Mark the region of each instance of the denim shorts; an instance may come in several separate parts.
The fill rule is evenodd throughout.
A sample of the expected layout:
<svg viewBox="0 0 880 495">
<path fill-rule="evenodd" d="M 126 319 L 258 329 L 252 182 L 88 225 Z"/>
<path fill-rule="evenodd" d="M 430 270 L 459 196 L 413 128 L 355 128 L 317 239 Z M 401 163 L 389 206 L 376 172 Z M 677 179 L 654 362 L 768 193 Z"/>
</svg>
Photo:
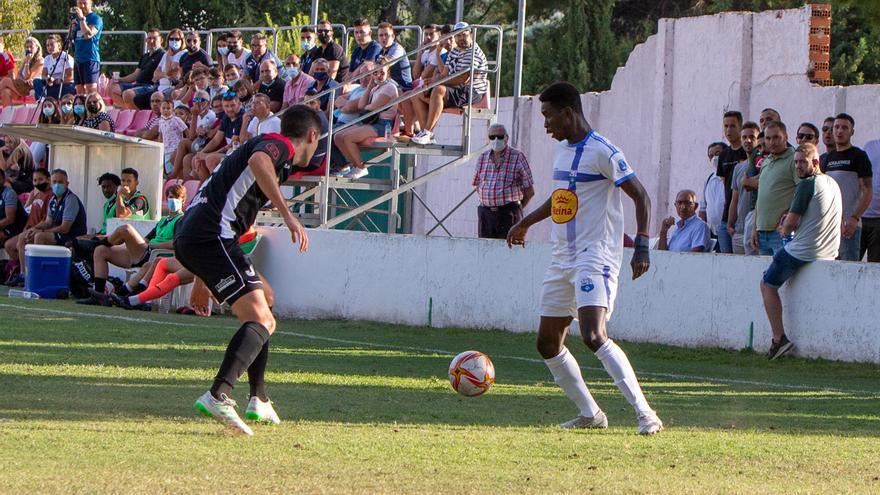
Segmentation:
<svg viewBox="0 0 880 495">
<path fill-rule="evenodd" d="M 395 129 L 393 127 L 394 122 L 392 120 L 384 119 L 378 119 L 371 125 L 376 132 L 379 138 L 384 138 L 385 134 L 385 129 L 386 125 L 391 126 L 392 130 L 392 136 L 395 132 Z"/>
<path fill-rule="evenodd" d="M 803 266 L 809 262 L 800 260 L 792 256 L 784 249 L 779 249 L 776 253 L 771 264 L 763 275 L 763 281 L 765 285 L 775 289 L 779 288 L 789 279 Z"/>
<path fill-rule="evenodd" d="M 78 85 L 97 84 L 99 79 L 100 63 L 96 61 L 84 62 L 76 61 L 73 68 L 74 72 L 74 83 Z"/>
<path fill-rule="evenodd" d="M 130 89 L 134 91 L 135 96 L 149 92 L 151 93 L 155 91 L 155 85 L 151 84 L 133 83 L 120 83 L 119 85 L 121 90 L 125 91 Z"/>
</svg>

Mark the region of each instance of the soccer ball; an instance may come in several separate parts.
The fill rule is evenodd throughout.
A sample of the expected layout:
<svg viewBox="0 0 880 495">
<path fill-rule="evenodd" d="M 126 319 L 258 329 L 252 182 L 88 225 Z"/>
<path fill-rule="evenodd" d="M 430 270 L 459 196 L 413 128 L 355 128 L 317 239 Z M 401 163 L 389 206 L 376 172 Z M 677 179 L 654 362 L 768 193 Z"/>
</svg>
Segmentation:
<svg viewBox="0 0 880 495">
<path fill-rule="evenodd" d="M 494 382 L 495 376 L 494 365 L 488 356 L 478 351 L 465 351 L 456 356 L 451 362 L 448 369 L 449 379 L 452 386 L 459 394 L 470 397 L 478 396 L 486 392 Z"/>
</svg>

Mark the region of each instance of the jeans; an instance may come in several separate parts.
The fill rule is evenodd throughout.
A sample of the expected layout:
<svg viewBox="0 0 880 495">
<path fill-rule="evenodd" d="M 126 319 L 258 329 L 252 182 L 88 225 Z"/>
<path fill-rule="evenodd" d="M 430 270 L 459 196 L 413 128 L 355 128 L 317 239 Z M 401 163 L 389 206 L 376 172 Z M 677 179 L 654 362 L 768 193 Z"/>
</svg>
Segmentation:
<svg viewBox="0 0 880 495">
<path fill-rule="evenodd" d="M 72 83 L 63 83 L 57 82 L 52 85 L 48 85 L 41 79 L 34 79 L 33 82 L 35 97 L 36 100 L 40 100 L 47 95 L 57 99 L 66 94 L 75 94 L 75 85 Z"/>
<path fill-rule="evenodd" d="M 867 253 L 867 262 L 880 262 L 880 218 L 870 218 L 862 217 L 862 227 L 860 248 L 859 255 L 860 260 Z"/>
<path fill-rule="evenodd" d="M 860 261 L 860 247 L 862 226 L 859 226 L 855 231 L 854 235 L 849 239 L 841 237 L 840 245 L 839 249 L 838 260 L 851 261 Z"/>
<path fill-rule="evenodd" d="M 732 238 L 727 230 L 727 226 L 726 222 L 720 222 L 716 227 L 716 232 L 719 252 L 729 254 L 733 252 L 732 243 Z"/>
<path fill-rule="evenodd" d="M 782 249 L 782 239 L 778 232 L 774 230 L 775 231 L 758 231 L 759 254 L 762 256 L 773 256 Z"/>
<path fill-rule="evenodd" d="M 763 278 L 764 284 L 774 289 L 778 289 L 802 267 L 808 263 L 792 256 L 784 250 L 780 249 L 774 256 L 772 263 L 764 273 Z"/>
</svg>

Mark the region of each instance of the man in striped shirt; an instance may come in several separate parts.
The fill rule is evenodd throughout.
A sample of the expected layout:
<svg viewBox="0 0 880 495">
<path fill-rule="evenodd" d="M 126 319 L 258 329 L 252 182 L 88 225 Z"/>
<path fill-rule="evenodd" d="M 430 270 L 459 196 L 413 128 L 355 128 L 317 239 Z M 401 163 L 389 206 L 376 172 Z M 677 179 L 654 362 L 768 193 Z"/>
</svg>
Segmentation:
<svg viewBox="0 0 880 495">
<path fill-rule="evenodd" d="M 505 239 L 510 228 L 522 219 L 522 210 L 534 195 L 533 178 L 527 158 L 522 152 L 507 145 L 508 135 L 504 125 L 496 123 L 489 127 L 488 134 L 490 149 L 480 155 L 478 161 L 473 182 L 479 195 L 480 203 L 478 210 L 478 234 L 480 238 Z"/>
<path fill-rule="evenodd" d="M 444 108 L 459 108 L 480 102 L 486 95 L 488 88 L 487 74 L 488 64 L 484 53 L 474 41 L 468 23 L 460 22 L 454 26 L 455 36 L 455 46 L 449 53 L 445 62 L 438 56 L 437 78 L 444 78 L 451 74 L 467 71 L 411 101 L 422 130 L 412 138 L 412 142 L 423 145 L 435 143 L 433 131 Z M 469 81 L 472 57 L 474 66 L 473 81 Z"/>
</svg>

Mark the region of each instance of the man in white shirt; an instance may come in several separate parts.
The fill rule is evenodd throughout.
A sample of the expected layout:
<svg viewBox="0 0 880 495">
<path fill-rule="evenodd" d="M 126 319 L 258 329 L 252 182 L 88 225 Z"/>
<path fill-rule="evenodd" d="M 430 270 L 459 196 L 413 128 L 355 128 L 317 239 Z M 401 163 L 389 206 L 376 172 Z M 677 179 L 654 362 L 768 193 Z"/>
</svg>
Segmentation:
<svg viewBox="0 0 880 495">
<path fill-rule="evenodd" d="M 270 133 L 280 133 L 281 123 L 280 119 L 271 112 L 270 107 L 270 99 L 268 95 L 261 93 L 257 93 L 252 100 L 252 111 L 244 113 L 240 142 L 245 142 L 255 136 Z"/>
<path fill-rule="evenodd" d="M 710 167 L 712 171 L 704 183 L 703 198 L 698 214 L 701 219 L 708 224 L 713 235 L 717 235 L 717 225 L 721 223 L 725 201 L 725 190 L 724 179 L 716 174 L 717 168 L 718 158 L 726 146 L 724 143 L 716 142 L 709 145 L 707 152 Z"/>
</svg>

